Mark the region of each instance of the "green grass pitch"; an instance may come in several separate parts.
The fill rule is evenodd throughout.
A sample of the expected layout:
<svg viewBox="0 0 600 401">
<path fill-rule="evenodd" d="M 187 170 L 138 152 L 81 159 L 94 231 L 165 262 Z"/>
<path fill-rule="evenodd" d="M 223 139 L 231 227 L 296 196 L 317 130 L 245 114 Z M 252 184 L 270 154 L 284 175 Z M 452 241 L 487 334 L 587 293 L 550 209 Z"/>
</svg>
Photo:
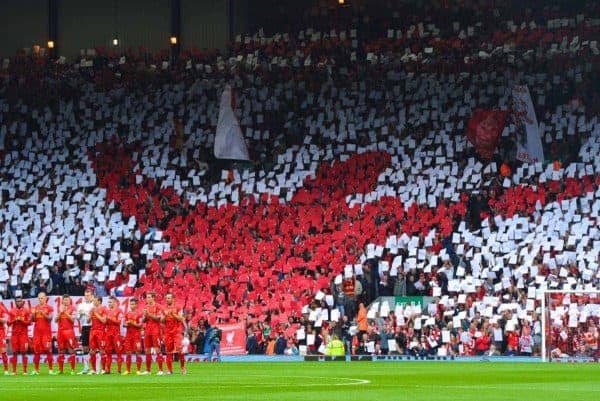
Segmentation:
<svg viewBox="0 0 600 401">
<path fill-rule="evenodd" d="M 84 400 L 88 401 L 155 400 L 257 400 L 266 401 L 299 400 L 303 401 L 322 400 L 335 401 L 358 400 L 362 401 L 407 400 L 415 401 L 424 400 L 473 401 L 499 400 L 546 401 L 563 400 L 568 401 L 600 399 L 600 364 L 488 363 L 442 363 L 438 362 L 396 363 L 291 362 L 285 363 L 188 363 L 188 375 L 184 376 L 178 373 L 178 365 L 174 376 L 120 376 L 115 374 L 102 376 L 49 376 L 44 368 L 39 376 L 0 376 L 0 399 L 4 401 Z"/>
</svg>

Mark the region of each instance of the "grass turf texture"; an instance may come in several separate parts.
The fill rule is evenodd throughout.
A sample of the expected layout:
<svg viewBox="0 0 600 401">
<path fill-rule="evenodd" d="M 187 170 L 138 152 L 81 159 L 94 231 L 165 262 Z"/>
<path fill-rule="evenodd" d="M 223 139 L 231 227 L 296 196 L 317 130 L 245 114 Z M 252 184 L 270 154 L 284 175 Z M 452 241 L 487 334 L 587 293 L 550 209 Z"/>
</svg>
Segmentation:
<svg viewBox="0 0 600 401">
<path fill-rule="evenodd" d="M 265 400 L 335 400 L 395 400 L 459 400 L 463 401 L 506 400 L 548 401 L 555 400 L 591 400 L 600 398 L 600 364 L 485 363 L 451 363 L 429 362 L 407 363 L 332 363 L 305 362 L 296 363 L 189 363 L 187 376 L 179 375 L 179 370 L 172 376 L 120 376 L 116 374 L 101 376 L 49 376 L 46 369 L 42 369 L 40 376 L 0 376 L 0 399 L 4 401 L 34 400 L 38 401 L 79 399 L 89 401 L 146 400 Z"/>
</svg>

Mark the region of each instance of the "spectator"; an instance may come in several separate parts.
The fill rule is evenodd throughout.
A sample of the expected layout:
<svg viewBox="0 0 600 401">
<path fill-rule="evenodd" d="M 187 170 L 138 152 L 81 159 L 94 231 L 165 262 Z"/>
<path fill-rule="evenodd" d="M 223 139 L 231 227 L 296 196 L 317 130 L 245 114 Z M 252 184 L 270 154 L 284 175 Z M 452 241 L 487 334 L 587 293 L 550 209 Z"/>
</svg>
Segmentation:
<svg viewBox="0 0 600 401">
<path fill-rule="evenodd" d="M 286 347 L 283 353 L 284 355 L 291 356 L 295 356 L 299 354 L 299 351 L 297 347 L 294 343 L 293 339 L 289 338 L 286 343 Z"/>
<path fill-rule="evenodd" d="M 258 342 L 255 334 L 253 330 L 248 328 L 247 332 L 246 343 L 246 350 L 247 354 L 258 354 L 259 352 L 258 346 Z"/>
<path fill-rule="evenodd" d="M 486 331 L 481 332 L 476 332 L 475 337 L 475 347 L 476 355 L 484 355 L 490 350 L 491 346 L 490 334 Z"/>
<path fill-rule="evenodd" d="M 283 335 L 282 333 L 278 333 L 277 338 L 275 342 L 275 354 L 278 355 L 283 355 L 287 347 L 287 341 Z"/>
<path fill-rule="evenodd" d="M 531 356 L 533 349 L 533 341 L 532 337 L 530 333 L 531 329 L 527 326 L 524 326 L 521 330 L 521 335 L 519 339 L 519 345 L 520 355 L 525 356 Z"/>
<path fill-rule="evenodd" d="M 358 329 L 360 335 L 367 333 L 368 329 L 367 310 L 364 304 L 361 302 L 358 307 L 358 313 L 357 317 Z"/>
</svg>

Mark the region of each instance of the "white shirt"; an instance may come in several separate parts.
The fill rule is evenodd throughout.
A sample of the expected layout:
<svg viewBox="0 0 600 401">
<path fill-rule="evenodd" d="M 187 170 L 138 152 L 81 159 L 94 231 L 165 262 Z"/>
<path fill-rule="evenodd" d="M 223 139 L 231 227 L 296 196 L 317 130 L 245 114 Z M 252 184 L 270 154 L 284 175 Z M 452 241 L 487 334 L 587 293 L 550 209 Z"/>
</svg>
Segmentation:
<svg viewBox="0 0 600 401">
<path fill-rule="evenodd" d="M 92 310 L 94 306 L 92 301 L 88 302 L 84 300 L 79 304 L 79 305 L 77 309 L 80 321 L 82 326 L 90 326 L 91 324 L 91 317 L 90 315 Z"/>
</svg>

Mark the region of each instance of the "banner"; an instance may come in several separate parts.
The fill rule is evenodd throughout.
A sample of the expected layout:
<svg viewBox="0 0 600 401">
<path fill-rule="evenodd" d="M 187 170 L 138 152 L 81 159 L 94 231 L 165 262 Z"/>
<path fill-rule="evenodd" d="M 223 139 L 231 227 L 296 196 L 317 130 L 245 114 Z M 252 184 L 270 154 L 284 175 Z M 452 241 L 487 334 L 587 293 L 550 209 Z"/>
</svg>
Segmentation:
<svg viewBox="0 0 600 401">
<path fill-rule="evenodd" d="M 216 325 L 222 332 L 221 344 L 220 345 L 221 355 L 246 355 L 246 332 L 244 323 L 238 323 L 234 324 L 230 324 Z"/>
<path fill-rule="evenodd" d="M 528 87 L 518 85 L 513 87 L 512 93 L 513 95 L 513 111 L 516 127 L 517 159 L 524 162 L 530 163 L 543 162 L 544 158 L 543 150 L 538 123 Z"/>
<path fill-rule="evenodd" d="M 469 140 L 475 147 L 478 153 L 485 159 L 491 159 L 496 149 L 499 138 L 505 126 L 508 112 L 499 110 L 483 110 L 479 109 L 474 111 L 470 119 L 467 124 L 466 135 Z"/>
<path fill-rule="evenodd" d="M 230 85 L 226 85 L 221 97 L 218 121 L 215 138 L 214 149 L 214 154 L 216 158 L 221 159 L 246 160 L 250 160 L 247 148 L 241 130 L 239 123 L 234 113 L 232 106 L 232 90 Z"/>
<path fill-rule="evenodd" d="M 57 324 L 54 319 L 62 301 L 62 296 L 48 296 L 48 304 L 53 308 L 53 312 L 51 325 L 52 335 L 56 337 L 57 328 Z M 129 297 L 118 297 L 119 306 L 124 312 L 128 310 L 129 306 Z M 30 309 L 38 304 L 39 302 L 37 298 L 24 299 L 25 306 Z M 84 297 L 82 296 L 70 296 L 72 304 L 76 307 L 83 301 Z M 1 300 L 5 307 L 10 311 L 15 305 L 13 300 Z M 78 319 L 75 322 L 75 334 L 78 338 L 80 334 L 81 325 Z M 33 322 L 29 327 L 29 336 L 33 336 Z M 105 306 L 108 304 L 108 297 L 104 297 L 103 302 Z M 7 335 L 10 337 L 11 326 L 7 326 Z M 124 336 L 124 328 L 122 328 L 122 333 Z"/>
<path fill-rule="evenodd" d="M 410 305 L 420 305 L 423 310 L 427 308 L 430 303 L 433 302 L 434 298 L 427 296 L 394 296 L 395 305 L 393 306 L 399 305 L 403 307 Z"/>
</svg>

